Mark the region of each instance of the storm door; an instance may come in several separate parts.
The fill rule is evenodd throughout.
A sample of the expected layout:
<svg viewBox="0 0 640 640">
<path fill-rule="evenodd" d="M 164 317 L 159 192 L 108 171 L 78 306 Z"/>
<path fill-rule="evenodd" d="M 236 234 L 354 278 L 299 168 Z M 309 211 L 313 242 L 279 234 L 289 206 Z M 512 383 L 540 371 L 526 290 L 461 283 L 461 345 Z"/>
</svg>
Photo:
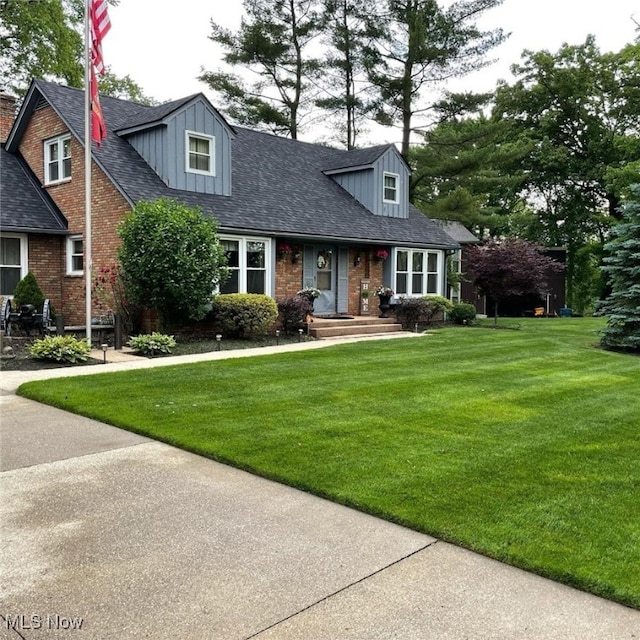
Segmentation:
<svg viewBox="0 0 640 640">
<path fill-rule="evenodd" d="M 336 268 L 337 264 L 336 259 L 336 252 L 333 247 L 322 245 L 317 245 L 313 247 L 313 263 L 310 270 L 313 274 L 313 286 L 320 291 L 320 296 L 314 301 L 314 313 L 319 314 L 332 314 L 336 312 Z"/>
</svg>

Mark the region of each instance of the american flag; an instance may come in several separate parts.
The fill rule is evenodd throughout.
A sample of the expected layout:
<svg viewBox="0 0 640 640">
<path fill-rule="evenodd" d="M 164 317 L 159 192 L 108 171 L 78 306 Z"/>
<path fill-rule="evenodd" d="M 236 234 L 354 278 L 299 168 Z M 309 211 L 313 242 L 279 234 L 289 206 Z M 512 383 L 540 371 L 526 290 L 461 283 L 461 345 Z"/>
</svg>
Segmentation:
<svg viewBox="0 0 640 640">
<path fill-rule="evenodd" d="M 107 9 L 107 0 L 91 0 L 90 9 L 91 52 L 91 59 L 96 72 L 103 74 L 105 70 L 102 54 L 102 43 L 103 37 L 107 34 L 111 27 Z"/>
<path fill-rule="evenodd" d="M 102 53 L 102 39 L 112 27 L 108 16 L 106 0 L 90 0 L 89 15 L 91 46 L 91 55 L 90 92 L 91 114 L 91 138 L 99 145 L 106 136 L 106 129 L 99 99 L 96 73 L 105 74 L 105 68 Z"/>
</svg>

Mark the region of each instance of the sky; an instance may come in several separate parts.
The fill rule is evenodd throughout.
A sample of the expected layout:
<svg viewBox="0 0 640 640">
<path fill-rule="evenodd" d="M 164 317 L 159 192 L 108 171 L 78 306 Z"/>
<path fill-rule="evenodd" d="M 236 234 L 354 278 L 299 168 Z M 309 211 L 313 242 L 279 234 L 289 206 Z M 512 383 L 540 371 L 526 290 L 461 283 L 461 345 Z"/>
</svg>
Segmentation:
<svg viewBox="0 0 640 640">
<path fill-rule="evenodd" d="M 202 67 L 211 72 L 220 65 L 221 51 L 208 37 L 211 31 L 210 22 L 212 18 L 220 25 L 234 30 L 239 26 L 243 0 L 119 0 L 119 5 L 109 9 L 112 27 L 102 43 L 105 62 L 117 76 L 129 75 L 142 89 L 144 94 L 159 101 L 167 101 L 202 91 L 215 104 L 215 95 L 197 79 Z M 640 22 L 640 0 L 505 0 L 501 6 L 486 13 L 479 25 L 487 30 L 499 27 L 512 34 L 505 43 L 493 50 L 491 57 L 498 60 L 490 67 L 465 77 L 463 87 L 476 91 L 491 91 L 500 78 L 511 82 L 510 65 L 519 62 L 523 49 L 556 51 L 565 43 L 575 45 L 584 43 L 588 34 L 593 34 L 601 51 L 617 51 L 635 39 L 637 26 L 634 21 Z M 396 142 L 397 132 L 386 129 L 387 140 L 380 139 L 385 133 L 377 132 L 376 142 Z M 312 134 L 302 138 L 313 140 Z"/>
</svg>

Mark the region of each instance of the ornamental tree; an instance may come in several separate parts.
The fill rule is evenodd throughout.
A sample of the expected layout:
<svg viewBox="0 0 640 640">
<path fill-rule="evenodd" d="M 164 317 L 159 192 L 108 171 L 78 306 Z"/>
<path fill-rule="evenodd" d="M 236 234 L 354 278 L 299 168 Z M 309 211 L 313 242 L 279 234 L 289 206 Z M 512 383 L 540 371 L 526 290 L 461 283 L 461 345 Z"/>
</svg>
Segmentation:
<svg viewBox="0 0 640 640">
<path fill-rule="evenodd" d="M 534 244 L 518 239 L 512 238 L 500 241 L 492 240 L 483 245 L 471 247 L 468 253 L 468 274 L 480 293 L 492 299 L 495 305 L 495 322 L 497 323 L 499 301 L 509 296 L 516 295 L 537 294 L 544 298 L 548 290 L 548 278 L 551 272 L 563 269 L 562 265 L 543 254 L 541 249 Z"/>
<path fill-rule="evenodd" d="M 604 246 L 605 252 L 602 269 L 608 276 L 611 287 L 611 293 L 602 304 L 599 310 L 599 315 L 606 315 L 607 325 L 602 334 L 601 342 L 604 347 L 623 350 L 640 351 L 640 184 L 631 186 L 632 200 L 628 201 L 623 212 L 623 220 L 613 228 L 613 239 Z"/>
<path fill-rule="evenodd" d="M 214 220 L 204 217 L 201 211 L 187 206 L 175 200 L 160 199 L 155 201 L 138 203 L 131 214 L 124 219 L 119 228 L 122 245 L 119 252 L 119 259 L 127 292 L 132 301 L 145 308 L 158 310 L 162 324 L 165 328 L 172 319 L 179 318 L 198 320 L 205 316 L 215 287 L 226 277 L 225 259 L 217 234 L 217 225 Z"/>
</svg>

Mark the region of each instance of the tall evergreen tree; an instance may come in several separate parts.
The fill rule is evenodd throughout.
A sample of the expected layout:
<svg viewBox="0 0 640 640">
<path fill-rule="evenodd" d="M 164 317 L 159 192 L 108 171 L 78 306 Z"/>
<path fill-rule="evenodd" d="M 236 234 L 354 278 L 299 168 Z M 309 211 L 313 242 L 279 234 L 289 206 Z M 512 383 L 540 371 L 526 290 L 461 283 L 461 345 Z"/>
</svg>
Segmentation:
<svg viewBox="0 0 640 640">
<path fill-rule="evenodd" d="M 601 343 L 608 348 L 640 352 L 640 185 L 633 185 L 631 189 L 632 197 L 624 207 L 622 221 L 613 228 L 613 239 L 604 246 L 606 254 L 602 270 L 608 275 L 611 286 L 611 293 L 602 304 L 598 313 L 607 317 L 607 325 L 602 334 Z"/>
<path fill-rule="evenodd" d="M 237 122 L 297 138 L 305 116 L 311 110 L 315 94 L 310 79 L 318 69 L 318 62 L 308 54 L 308 46 L 319 34 L 321 23 L 317 0 L 243 0 L 245 15 L 237 32 L 230 31 L 213 22 L 210 39 L 224 48 L 223 61 L 230 67 L 252 72 L 258 79 L 248 84 L 238 75 L 219 69 L 215 71 L 203 71 L 199 78 L 220 95 L 224 105 L 223 110 Z"/>
<path fill-rule="evenodd" d="M 375 22 L 370 19 L 375 12 L 376 0 L 323 0 L 323 31 L 325 43 L 329 46 L 322 62 L 323 73 L 317 78 L 322 91 L 316 103 L 318 107 L 333 114 L 337 123 L 337 129 L 341 143 L 348 149 L 355 148 L 359 132 L 363 130 L 365 119 L 370 116 L 375 104 L 372 90 L 365 81 L 365 66 L 364 53 L 368 44 L 380 32 Z"/>
<path fill-rule="evenodd" d="M 368 65 L 368 78 L 379 94 L 381 107 L 377 114 L 378 123 L 401 128 L 401 155 L 408 160 L 411 135 L 422 122 L 416 123 L 416 118 L 424 117 L 437 100 L 427 100 L 425 94 L 429 87 L 433 90 L 450 78 L 463 76 L 490 63 L 486 56 L 490 50 L 504 41 L 506 36 L 501 29 L 482 31 L 475 22 L 487 11 L 502 4 L 503 0 L 457 0 L 445 9 L 439 6 L 437 0 L 387 0 L 385 11 L 374 18 L 381 21 L 382 35 L 367 49 Z"/>
</svg>

